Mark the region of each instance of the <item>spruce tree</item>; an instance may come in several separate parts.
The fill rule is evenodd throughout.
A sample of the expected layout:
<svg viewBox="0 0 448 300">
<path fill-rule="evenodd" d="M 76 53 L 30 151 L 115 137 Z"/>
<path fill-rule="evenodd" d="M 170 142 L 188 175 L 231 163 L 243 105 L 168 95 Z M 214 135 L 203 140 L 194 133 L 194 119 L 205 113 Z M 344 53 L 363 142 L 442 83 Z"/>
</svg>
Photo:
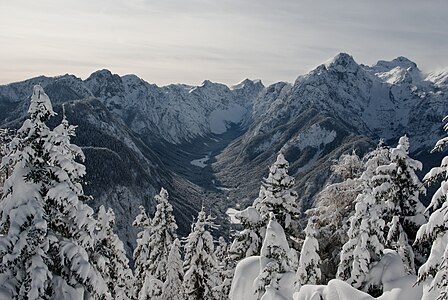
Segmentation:
<svg viewBox="0 0 448 300">
<path fill-rule="evenodd" d="M 283 154 L 279 154 L 274 164 L 270 167 L 268 177 L 264 179 L 259 192 L 259 196 L 254 201 L 252 205 L 234 216 L 240 220 L 243 230 L 234 234 L 234 239 L 230 247 L 228 256 L 226 259 L 226 271 L 227 277 L 224 281 L 225 286 L 222 290 L 230 291 L 231 281 L 231 277 L 238 262 L 244 258 L 255 255 L 259 255 L 269 218 L 270 213 L 273 212 L 277 217 L 278 221 L 285 231 L 291 251 L 290 255 L 296 257 L 297 252 L 294 249 L 298 234 L 298 219 L 300 214 L 297 203 L 298 199 L 297 193 L 293 190 L 294 180 L 288 173 L 289 164 L 285 159 Z M 297 264 L 297 259 L 292 258 L 291 261 Z"/>
<path fill-rule="evenodd" d="M 235 233 L 233 242 L 230 246 L 229 250 L 229 254 L 236 263 L 242 259 L 249 256 L 258 255 L 260 251 L 262 242 L 262 238 L 260 235 L 260 228 L 262 224 L 261 218 L 259 213 L 254 207 L 250 206 L 249 207 L 238 213 L 234 216 L 240 221 L 241 226 L 244 227 L 242 231 Z"/>
<path fill-rule="evenodd" d="M 215 253 L 214 253 L 218 263 L 221 265 L 224 261 L 227 255 L 229 248 L 229 244 L 225 241 L 224 237 L 220 236 L 218 240 L 218 241 L 217 245 L 215 249 Z"/>
<path fill-rule="evenodd" d="M 414 262 L 415 258 L 414 252 L 412 247 L 409 243 L 408 237 L 400 223 L 398 216 L 394 216 L 389 224 L 389 228 L 388 233 L 386 240 L 386 244 L 390 248 L 394 249 L 399 254 L 403 261 L 405 270 L 408 273 L 415 273 L 415 266 Z"/>
<path fill-rule="evenodd" d="M 278 293 L 280 275 L 283 273 L 292 271 L 292 263 L 290 254 L 290 250 L 285 233 L 281 225 L 276 220 L 274 213 L 271 212 L 269 222 L 267 226 L 260 257 L 260 273 L 254 282 L 255 294 L 257 295 L 257 299 L 261 299 L 267 291 L 272 294 Z"/>
<path fill-rule="evenodd" d="M 319 249 L 318 239 L 317 241 L 316 218 L 311 216 L 305 229 L 305 233 L 306 237 L 301 250 L 299 263 L 299 267 L 296 274 L 296 286 L 295 288 L 297 292 L 302 285 L 309 284 L 315 285 L 320 283 L 322 273 L 321 272 L 320 265 L 321 261 L 318 253 Z"/>
<path fill-rule="evenodd" d="M 3 157 L 7 155 L 8 149 L 7 150 L 8 145 L 11 141 L 14 135 L 12 130 L 0 128 L 0 162 L 2 161 Z M 8 176 L 9 176 L 11 169 L 0 165 L 0 187 L 3 187 L 5 181 Z M 2 195 L 2 191 L 0 188 L 0 198 Z"/>
<path fill-rule="evenodd" d="M 348 232 L 349 239 L 343 246 L 340 256 L 340 261 L 337 274 L 337 278 L 344 280 L 356 288 L 370 289 L 366 284 L 366 277 L 373 263 L 380 260 L 384 246 L 384 239 L 383 234 L 384 222 L 380 217 L 380 207 L 373 196 L 367 191 L 356 198 L 355 213 L 350 219 L 350 228 Z"/>
<path fill-rule="evenodd" d="M 408 273 L 415 274 L 414 252 L 411 246 L 415 239 L 416 233 L 419 227 L 426 222 L 427 218 L 424 207 L 419 199 L 420 193 L 426 190 L 415 173 L 423 168 L 420 162 L 409 157 L 409 141 L 405 135 L 399 139 L 398 147 L 390 149 L 390 164 L 379 166 L 376 170 L 376 175 L 372 178 L 376 186 L 374 190 L 375 196 L 384 202 L 383 218 L 386 223 L 386 227 L 385 232 L 387 240 L 386 247 L 393 249 L 406 256 L 402 257 L 405 268 Z M 419 256 L 421 262 L 424 260 L 422 252 Z M 403 241 L 408 241 L 406 245 L 402 244 Z"/>
<path fill-rule="evenodd" d="M 235 216 L 240 222 L 244 230 L 235 233 L 233 242 L 229 247 L 227 255 L 224 260 L 223 265 L 222 277 L 223 279 L 221 289 L 221 294 L 225 296 L 229 295 L 236 266 L 238 262 L 247 257 L 255 255 L 259 255 L 262 241 L 262 237 L 260 237 L 260 230 L 262 223 L 259 212 L 252 206 L 251 206 L 238 213 Z"/>
<path fill-rule="evenodd" d="M 260 189 L 260 195 L 254 202 L 254 207 L 259 211 L 263 225 L 262 227 L 263 231 L 269 220 L 270 211 L 274 213 L 278 222 L 284 229 L 288 238 L 289 245 L 293 248 L 294 242 L 293 240 L 298 236 L 297 227 L 297 222 L 300 216 L 300 212 L 298 206 L 298 195 L 293 189 L 295 182 L 294 178 L 288 175 L 289 162 L 284 157 L 282 153 L 279 153 L 275 162 L 270 168 L 268 177 L 264 179 L 262 186 Z M 263 232 L 260 233 L 263 237 Z"/>
<path fill-rule="evenodd" d="M 149 244 L 148 246 L 150 250 L 149 259 L 149 264 L 146 271 L 153 276 L 163 282 L 165 282 L 167 270 L 166 266 L 171 247 L 174 241 L 177 237 L 176 231 L 178 227 L 174 219 L 172 206 L 168 200 L 168 193 L 163 187 L 159 194 L 154 197 L 157 203 L 155 214 L 151 222 L 151 230 L 149 238 Z"/>
<path fill-rule="evenodd" d="M 184 291 L 182 283 L 184 275 L 183 268 L 183 262 L 181 258 L 180 251 L 180 244 L 179 239 L 176 238 L 173 243 L 169 254 L 166 266 L 167 270 L 166 279 L 163 285 L 162 289 L 162 293 L 160 297 L 161 300 L 184 300 Z"/>
<path fill-rule="evenodd" d="M 138 236 L 137 247 L 134 253 L 135 263 L 136 285 L 139 299 L 153 298 L 160 295 L 163 283 L 166 279 L 167 269 L 166 265 L 171 247 L 174 241 L 177 237 L 176 231 L 177 227 L 173 214 L 173 209 L 171 205 L 168 201 L 168 193 L 163 187 L 158 195 L 154 196 L 157 203 L 155 215 L 151 221 L 142 207 L 140 215 L 137 216 L 134 225 L 143 229 Z"/>
<path fill-rule="evenodd" d="M 129 262 L 125 252 L 123 243 L 113 231 L 113 227 L 115 223 L 115 216 L 113 211 L 110 207 L 107 211 L 103 205 L 99 207 L 97 227 L 95 234 L 95 250 L 97 254 L 100 254 L 98 263 L 101 272 L 107 283 L 108 287 L 111 292 L 112 298 L 116 300 L 126 300 L 133 299 L 134 293 L 134 280 L 132 272 L 129 266 Z"/>
<path fill-rule="evenodd" d="M 233 272 L 229 275 L 229 267 L 228 263 L 229 263 L 228 257 L 230 245 L 225 241 L 224 237 L 220 236 L 218 240 L 217 246 L 216 246 L 214 254 L 216 258 L 218 264 L 218 268 L 219 280 L 221 284 L 214 289 L 218 298 L 216 300 L 222 299 L 223 300 L 227 300 L 231 285 L 231 277 L 233 277 Z"/>
<path fill-rule="evenodd" d="M 184 278 L 183 285 L 185 292 L 185 299 L 190 300 L 202 299 L 207 300 L 217 299 L 214 288 L 220 285 L 219 279 L 219 275 L 217 271 L 218 267 L 214 253 L 214 247 L 212 235 L 209 231 L 215 227 L 210 216 L 207 217 L 203 209 L 199 213 L 196 223 L 192 226 L 192 230 L 186 240 L 185 251 L 184 269 L 185 273 Z"/>
<path fill-rule="evenodd" d="M 386 241 L 383 232 L 385 225 L 382 215 L 385 208 L 382 200 L 375 191 L 378 183 L 375 179 L 377 168 L 385 164 L 389 163 L 389 149 L 383 146 L 381 142 L 379 146 L 374 150 L 365 156 L 366 158 L 365 169 L 360 178 L 362 185 L 362 192 L 356 197 L 354 214 L 350 219 L 350 226 L 348 230 L 348 240 L 343 246 L 340 255 L 340 260 L 337 272 L 337 279 L 345 280 L 357 288 L 362 288 L 366 290 L 372 290 L 379 287 L 372 287 L 367 285 L 366 276 L 373 264 L 381 259 L 382 253 Z"/>
<path fill-rule="evenodd" d="M 65 121 L 53 131 L 45 124 L 54 114 L 50 100 L 41 87 L 37 85 L 33 89 L 29 111 L 29 117 L 18 131 L 17 137 L 12 140 L 8 147 L 8 152 L 2 163 L 2 167 L 13 170 L 4 183 L 2 198 L 0 202 L 0 281 L 2 293 L 9 294 L 9 299 L 40 299 L 61 298 L 65 295 L 84 294 L 85 298 L 109 299 L 110 295 L 106 284 L 99 271 L 94 259 L 94 236 L 95 222 L 92 209 L 81 200 L 89 199 L 84 194 L 81 182 L 82 177 L 85 173 L 85 167 L 80 163 L 75 161 L 75 157 L 83 160 L 84 156 L 80 148 L 70 143 L 70 136 L 74 134 L 74 128 Z"/>
<path fill-rule="evenodd" d="M 423 180 L 427 184 L 437 183 L 440 182 L 440 186 L 434 194 L 427 210 L 432 212 L 427 223 L 421 226 L 417 233 L 416 243 L 420 245 L 427 243 L 431 243 L 431 250 L 428 260 L 418 269 L 418 283 L 424 285 L 424 295 L 423 300 L 435 299 L 439 300 L 448 298 L 448 228 L 447 224 L 448 212 L 448 156 L 444 156 L 439 167 L 432 168 L 426 175 Z M 432 152 L 441 151 L 445 148 L 448 143 L 448 137 L 444 137 L 437 142 Z M 448 124 L 445 124 L 444 129 L 448 132 Z M 448 116 L 444 118 L 444 122 L 448 122 Z"/>
<path fill-rule="evenodd" d="M 140 212 L 136 217 L 132 225 L 142 230 L 137 234 L 137 245 L 135 249 L 133 254 L 134 260 L 134 267 L 135 289 L 135 298 L 139 299 L 139 295 L 140 295 L 147 276 L 147 271 L 151 262 L 149 261 L 150 251 L 149 245 L 150 241 L 151 227 L 151 221 L 147 215 L 145 210 L 143 206 L 139 206 Z"/>
<path fill-rule="evenodd" d="M 139 293 L 137 299 L 140 300 L 160 300 L 160 299 L 162 292 L 163 286 L 163 282 L 156 278 L 152 275 L 148 273 L 146 273 L 146 275 L 142 288 Z"/>
<path fill-rule="evenodd" d="M 141 212 L 136 218 L 133 225 L 143 229 L 138 235 L 137 247 L 134 253 L 135 263 L 136 285 L 138 297 L 139 300 L 154 299 L 161 296 L 163 283 L 166 279 L 167 269 L 166 265 L 172 244 L 177 237 L 176 231 L 177 227 L 173 214 L 173 209 L 171 205 L 168 201 L 168 192 L 162 187 L 160 193 L 154 197 L 157 203 L 155 215 L 151 221 L 142 207 L 140 208 Z"/>
</svg>

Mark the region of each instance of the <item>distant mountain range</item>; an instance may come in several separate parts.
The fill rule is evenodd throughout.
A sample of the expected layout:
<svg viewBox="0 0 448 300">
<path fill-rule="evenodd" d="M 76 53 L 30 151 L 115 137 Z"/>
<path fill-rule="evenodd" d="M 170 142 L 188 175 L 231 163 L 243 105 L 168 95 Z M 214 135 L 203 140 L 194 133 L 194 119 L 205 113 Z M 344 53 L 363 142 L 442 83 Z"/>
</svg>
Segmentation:
<svg viewBox="0 0 448 300">
<path fill-rule="evenodd" d="M 228 229 L 225 210 L 236 205 L 243 207 L 251 203 L 258 194 L 260 182 L 280 150 L 291 163 L 290 173 L 297 178 L 296 186 L 304 209 L 312 205 L 313 197 L 328 180 L 330 163 L 343 153 L 356 149 L 361 154 L 373 147 L 381 137 L 393 146 L 401 135 L 406 134 L 410 137 L 413 156 L 423 161 L 426 168 L 438 163 L 439 156 L 428 154 L 436 140 L 444 135 L 442 119 L 448 112 L 448 72 L 423 74 L 414 62 L 402 57 L 368 66 L 356 63 L 350 55 L 341 53 L 328 62 L 301 76 L 293 83 L 279 82 L 266 87 L 261 82 L 247 79 L 232 87 L 206 80 L 199 86 L 177 84 L 160 87 L 146 82 L 134 75 L 119 76 L 107 70 L 96 71 L 86 81 L 69 74 L 53 78 L 41 76 L 20 82 L 0 86 L 0 126 L 17 128 L 26 117 L 32 85 L 40 83 L 50 97 L 59 114 L 54 124 L 60 121 L 62 106 L 70 122 L 79 126 L 73 142 L 83 147 L 87 165 L 86 191 L 96 197 L 91 204 L 95 208 L 104 203 L 116 211 L 119 234 L 130 250 L 135 240 L 135 230 L 130 226 L 141 204 L 151 212 L 155 209 L 152 197 L 162 186 L 169 190 L 181 234 L 188 234 L 193 216 L 202 204 L 217 216 L 222 230 Z"/>
</svg>

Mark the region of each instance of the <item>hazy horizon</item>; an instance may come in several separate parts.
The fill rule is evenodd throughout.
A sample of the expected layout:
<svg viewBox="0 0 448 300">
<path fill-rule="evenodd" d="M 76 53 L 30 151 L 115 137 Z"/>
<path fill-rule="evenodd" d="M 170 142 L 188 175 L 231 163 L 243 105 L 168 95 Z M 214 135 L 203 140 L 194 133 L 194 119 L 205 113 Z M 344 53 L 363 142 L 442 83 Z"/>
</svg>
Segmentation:
<svg viewBox="0 0 448 300">
<path fill-rule="evenodd" d="M 54 0 L 19 0 L 0 3 L 0 35 L 2 42 L 0 49 L 0 84 L 12 83 L 41 75 L 52 76 L 71 74 L 84 79 L 96 70 L 107 69 L 120 75 L 134 74 L 151 83 L 162 85 L 178 83 L 198 85 L 205 79 L 230 85 L 235 84 L 246 78 L 259 79 L 266 85 L 280 81 L 293 82 L 296 78 L 341 52 L 348 52 L 359 63 L 371 65 L 380 60 L 390 60 L 399 56 L 404 56 L 415 62 L 423 72 L 429 72 L 448 67 L 448 17 L 448 1 L 436 0 L 429 3 L 415 0 L 385 1 L 348 0 L 343 2 L 303 0 L 299 1 L 287 0 L 279 2 L 265 0 L 251 1 L 223 0 L 218 2 L 210 0 L 172 1 L 120 0 L 84 0 L 65 2 Z"/>
</svg>

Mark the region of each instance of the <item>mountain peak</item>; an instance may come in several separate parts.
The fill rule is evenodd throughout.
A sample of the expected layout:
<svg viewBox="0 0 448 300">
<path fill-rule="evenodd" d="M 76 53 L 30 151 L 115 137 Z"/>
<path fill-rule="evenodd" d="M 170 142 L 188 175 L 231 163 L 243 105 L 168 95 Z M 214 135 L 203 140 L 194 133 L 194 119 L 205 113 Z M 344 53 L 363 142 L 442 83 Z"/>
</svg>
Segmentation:
<svg viewBox="0 0 448 300">
<path fill-rule="evenodd" d="M 371 67 L 366 67 L 367 71 L 368 70 L 386 82 L 393 84 L 404 83 L 410 84 L 420 82 L 422 79 L 421 71 L 418 68 L 416 63 L 403 56 L 400 56 L 390 61 L 380 60 L 375 64 Z"/>
<path fill-rule="evenodd" d="M 88 81 L 92 79 L 93 78 L 109 78 L 113 76 L 112 72 L 110 70 L 106 69 L 102 69 L 94 72 L 86 79 Z"/>
<path fill-rule="evenodd" d="M 205 79 L 207 80 L 204 80 L 200 86 L 201 87 L 203 87 L 208 86 L 213 84 L 213 82 L 209 80 Z"/>
<path fill-rule="evenodd" d="M 120 76 L 116 74 L 112 74 L 112 72 L 106 69 L 104 69 L 93 72 L 85 81 L 87 85 L 90 89 L 95 97 L 108 97 L 119 94 L 123 92 L 123 87 L 122 80 Z"/>
<path fill-rule="evenodd" d="M 264 86 L 260 79 L 251 80 L 247 78 L 245 79 L 239 83 L 230 87 L 232 88 L 230 89 L 235 90 L 240 89 L 256 85 L 259 85 Z"/>
<path fill-rule="evenodd" d="M 340 52 L 342 53 L 337 54 L 333 59 L 331 59 L 325 63 L 326 68 L 330 70 L 330 69 L 334 69 L 339 72 L 347 72 L 354 73 L 359 67 L 359 66 L 355 61 L 352 56 L 346 53 Z"/>
<path fill-rule="evenodd" d="M 383 60 L 379 60 L 376 64 L 371 67 L 375 69 L 376 69 L 381 72 L 389 71 L 397 67 L 399 67 L 406 70 L 414 70 L 419 71 L 416 63 L 403 56 L 400 56 L 390 61 Z"/>
<path fill-rule="evenodd" d="M 410 63 L 415 65 L 415 63 L 407 58 L 403 56 L 398 56 L 398 57 L 392 60 L 393 61 L 406 63 Z"/>
</svg>

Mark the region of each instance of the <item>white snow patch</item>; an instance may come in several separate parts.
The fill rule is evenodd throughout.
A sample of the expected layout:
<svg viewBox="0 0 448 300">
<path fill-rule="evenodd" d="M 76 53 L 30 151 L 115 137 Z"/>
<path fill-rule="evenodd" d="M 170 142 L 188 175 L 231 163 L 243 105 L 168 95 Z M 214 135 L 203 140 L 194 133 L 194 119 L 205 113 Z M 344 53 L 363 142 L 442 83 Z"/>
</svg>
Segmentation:
<svg viewBox="0 0 448 300">
<path fill-rule="evenodd" d="M 332 130 L 330 131 L 321 127 L 318 123 L 313 125 L 286 144 L 283 148 L 288 148 L 294 146 L 302 150 L 307 147 L 317 148 L 322 145 L 325 145 L 330 143 L 335 139 L 337 135 L 336 131 Z"/>
<path fill-rule="evenodd" d="M 428 74 L 428 75 L 425 80 L 432 82 L 437 86 L 439 87 L 446 86 L 448 85 L 448 68 L 446 68 L 446 69 L 435 72 Z"/>
<path fill-rule="evenodd" d="M 230 300 L 257 300 L 257 297 L 254 292 L 254 281 L 259 274 L 260 270 L 260 256 L 252 256 L 242 259 L 237 265 L 235 271 L 231 289 L 229 296 Z M 279 288 L 275 299 L 292 299 L 293 289 L 295 277 L 295 272 L 287 272 L 280 275 Z M 263 298 L 266 299 L 273 299 L 271 298 Z"/>
<path fill-rule="evenodd" d="M 378 73 L 374 74 L 384 81 L 390 84 L 397 84 L 402 82 L 407 79 L 411 81 L 413 80 L 409 78 L 406 78 L 410 75 L 407 72 L 407 70 L 400 67 L 396 67 L 391 70 L 387 72 Z"/>
<path fill-rule="evenodd" d="M 235 217 L 235 214 L 238 213 L 239 213 L 239 211 L 233 208 L 228 208 L 226 212 L 226 213 L 229 217 L 230 219 L 230 223 L 233 224 L 239 224 L 241 223 L 240 220 Z"/>
<path fill-rule="evenodd" d="M 223 191 L 230 191 L 235 189 L 233 188 L 231 188 L 219 186 L 215 186 L 216 189 Z"/>
<path fill-rule="evenodd" d="M 210 155 L 206 155 L 205 157 L 200 159 L 193 160 L 189 163 L 191 164 L 198 167 L 203 168 L 207 166 L 207 161 L 209 161 L 210 157 Z"/>
<path fill-rule="evenodd" d="M 226 109 L 217 109 L 210 113 L 209 120 L 210 130 L 212 133 L 219 134 L 225 133 L 227 131 L 228 123 L 234 123 L 236 124 L 241 123 L 246 112 L 245 108 L 237 104 L 236 104 Z"/>
<path fill-rule="evenodd" d="M 416 275 L 405 275 L 404 268 L 401 258 L 397 252 L 387 249 L 384 251 L 385 255 L 379 263 L 371 269 L 369 276 L 369 282 L 376 283 L 382 282 L 384 291 L 383 295 L 377 298 L 371 296 L 350 286 L 350 285 L 342 281 L 335 279 L 330 281 L 327 286 L 317 285 L 306 285 L 302 286 L 298 293 L 294 293 L 294 300 L 343 300 L 347 299 L 372 300 L 420 300 L 423 294 L 422 285 L 416 285 Z"/>
<path fill-rule="evenodd" d="M 197 90 L 198 87 L 195 87 L 191 88 L 188 92 L 188 93 L 192 93 L 196 90 Z"/>
</svg>

